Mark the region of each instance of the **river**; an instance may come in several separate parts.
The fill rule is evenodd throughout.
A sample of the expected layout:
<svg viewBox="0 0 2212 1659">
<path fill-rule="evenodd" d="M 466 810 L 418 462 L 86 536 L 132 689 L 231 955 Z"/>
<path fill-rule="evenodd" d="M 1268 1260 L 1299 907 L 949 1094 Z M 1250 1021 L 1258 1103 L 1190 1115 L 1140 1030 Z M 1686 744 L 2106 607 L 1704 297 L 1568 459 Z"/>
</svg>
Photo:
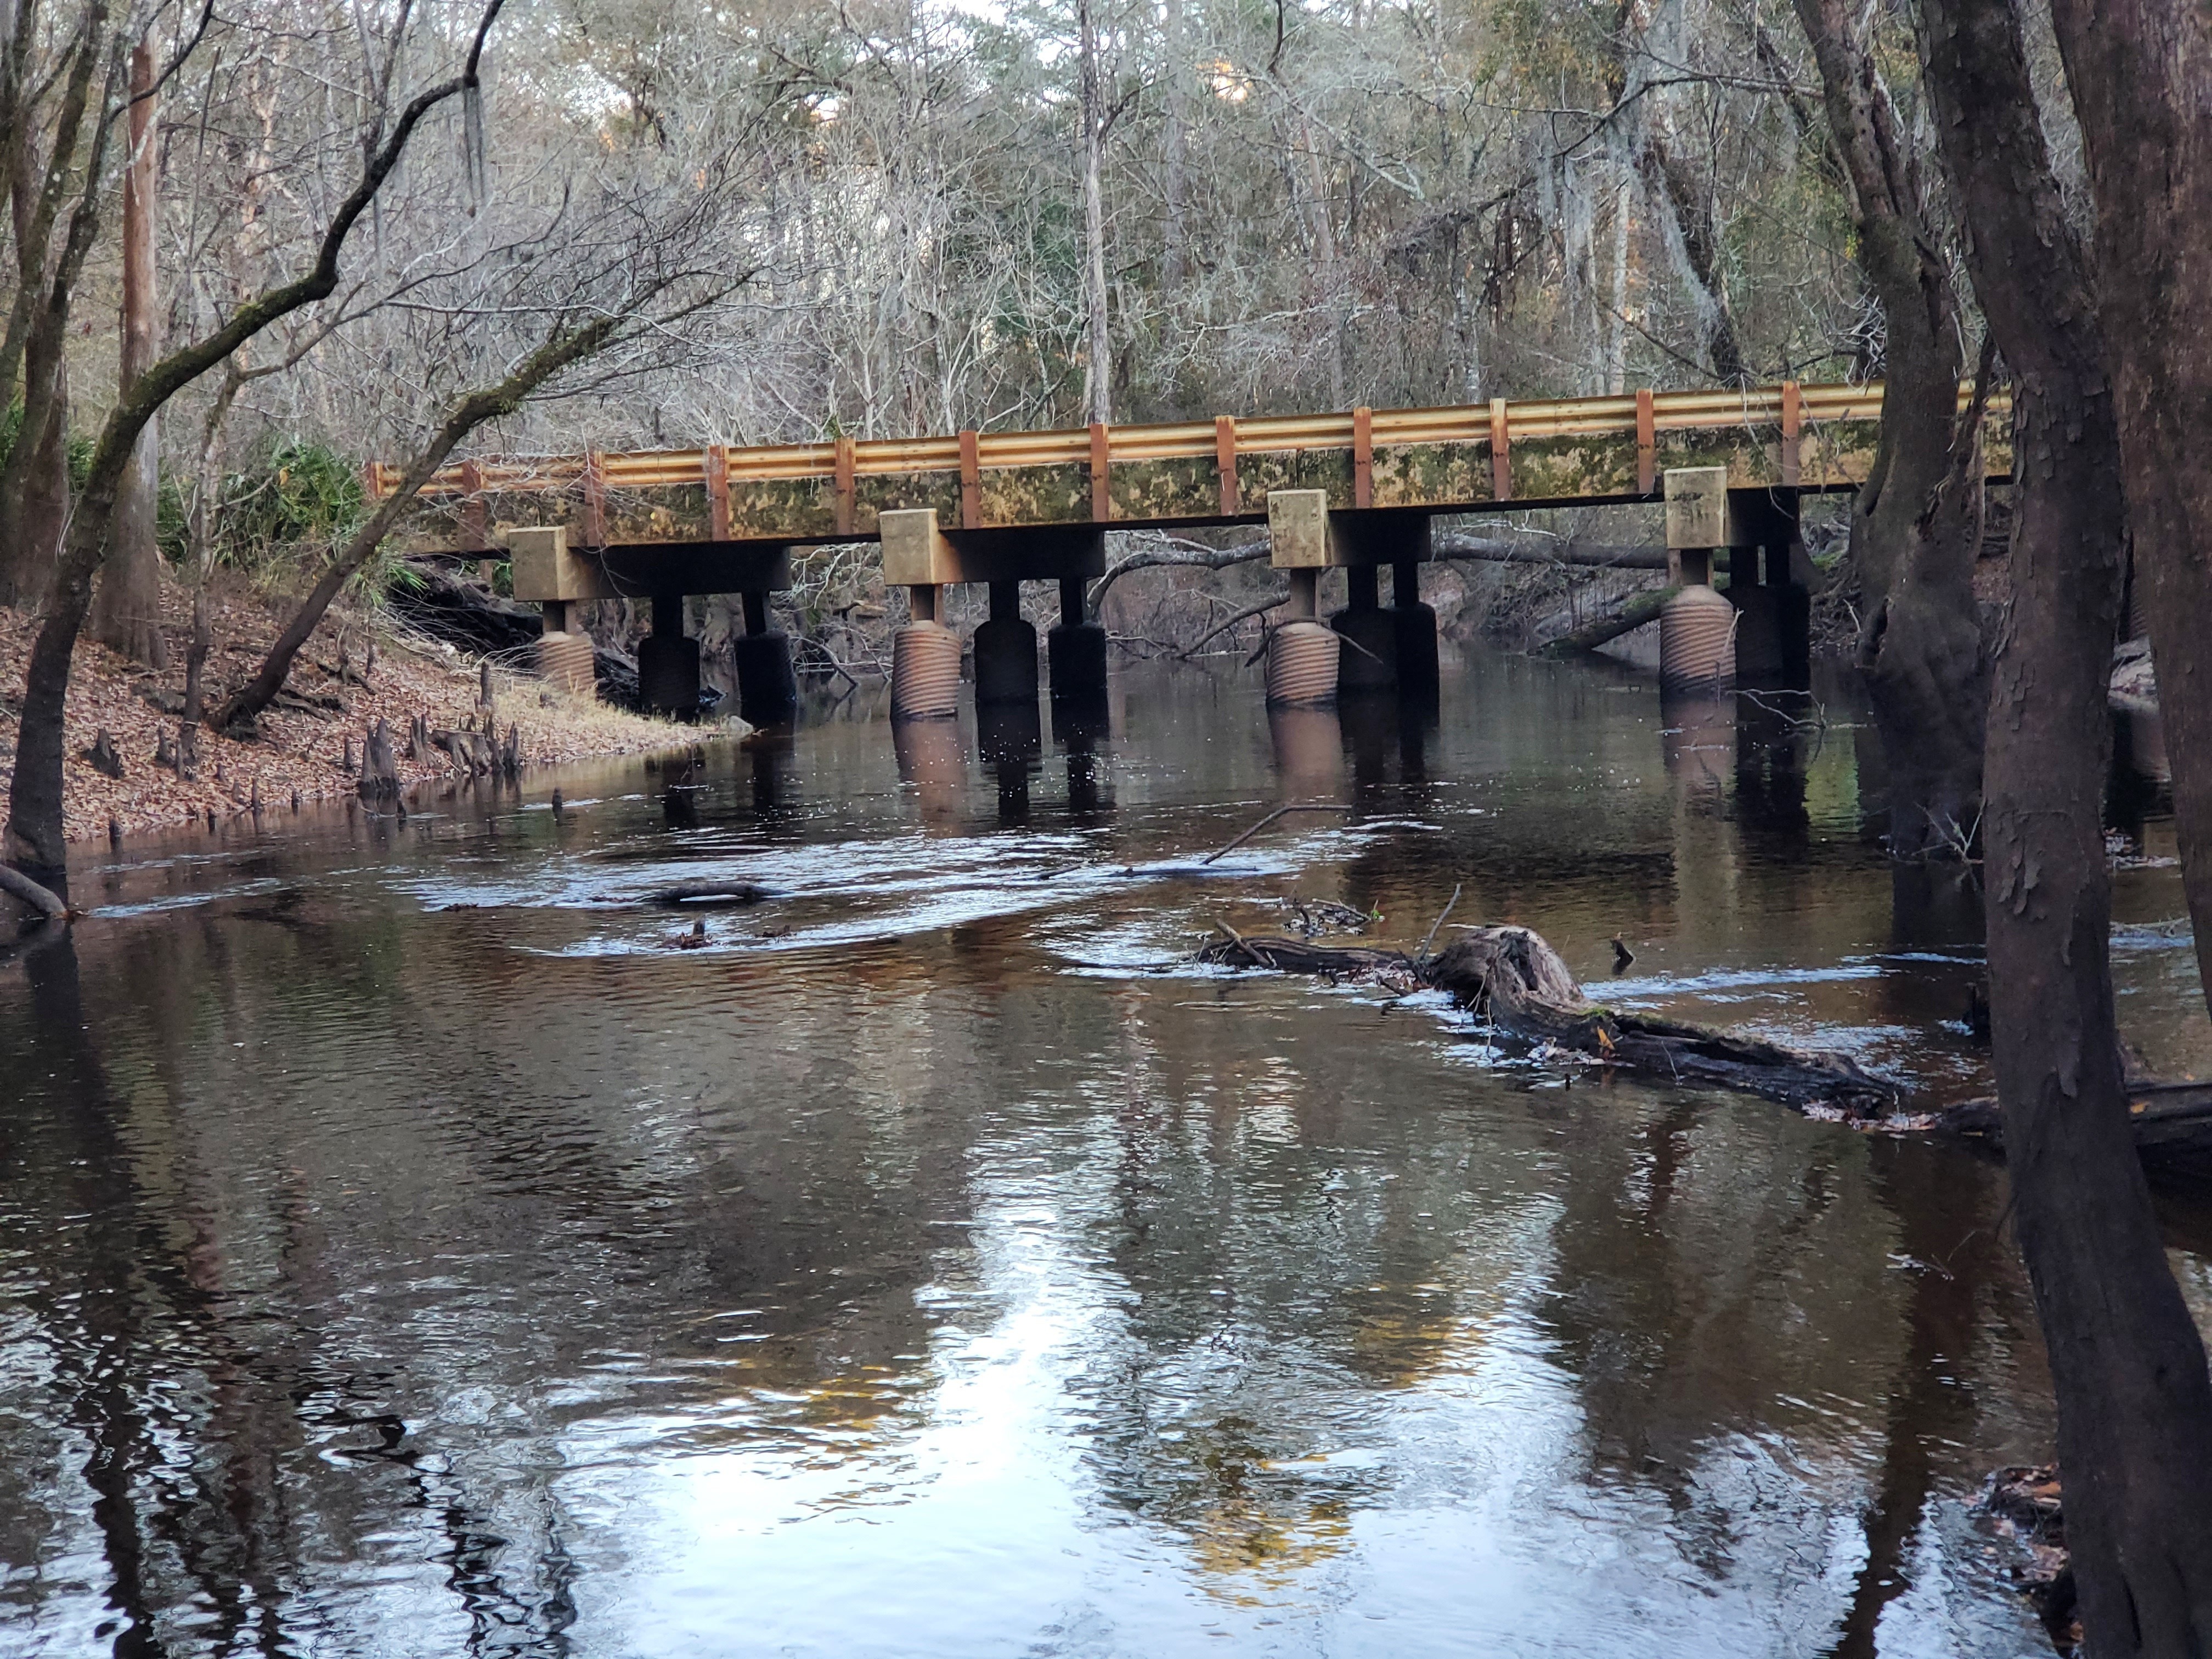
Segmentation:
<svg viewBox="0 0 2212 1659">
<path fill-rule="evenodd" d="M 1450 665 L 1435 720 L 1358 711 L 1270 721 L 1251 674 L 1119 665 L 1107 729 L 891 733 L 878 699 L 813 709 L 794 737 L 708 745 L 701 766 L 600 764 L 416 803 L 404 821 L 353 806 L 84 856 L 71 884 L 94 918 L 0 974 L 0 1653 L 989 1656 L 2045 1655 L 2049 1644 L 2010 1579 L 2022 1556 L 1972 1510 L 1988 1471 L 2051 1454 L 2050 1389 L 1995 1163 L 1965 1151 L 1872 1137 L 1740 1096 L 1635 1084 L 1507 1053 L 1434 999 L 1192 965 L 1215 928 L 1281 930 L 1285 898 L 1345 904 L 1411 944 L 1461 888 L 1452 920 L 1527 922 L 1611 1000 L 1838 1047 L 1943 1099 L 1987 1081 L 1966 1024 L 1977 901 L 1953 873 L 1893 872 L 1863 818 L 1878 761 L 1840 694 L 1795 726 L 1753 704 L 1683 720 L 1628 675 L 1474 652 Z M 2118 886 L 2115 963 L 2130 1036 L 2164 1070 L 2212 1064 L 2171 845 L 2154 811 Z M 769 902 L 679 916 L 633 902 L 668 881 L 736 873 L 769 887 Z M 2212 1310 L 2212 1224 L 2169 1194 L 2169 1236 L 2191 1302 Z M 1211 866 L 1196 860 L 1286 799 L 1350 807 L 1285 818 Z"/>
</svg>

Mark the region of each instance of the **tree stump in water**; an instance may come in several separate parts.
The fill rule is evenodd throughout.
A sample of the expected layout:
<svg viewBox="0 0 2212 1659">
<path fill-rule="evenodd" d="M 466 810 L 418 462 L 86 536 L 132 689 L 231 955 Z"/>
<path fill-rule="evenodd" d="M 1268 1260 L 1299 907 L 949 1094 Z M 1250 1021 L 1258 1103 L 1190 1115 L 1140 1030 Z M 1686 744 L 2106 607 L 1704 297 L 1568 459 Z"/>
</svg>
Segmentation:
<svg viewBox="0 0 2212 1659">
<path fill-rule="evenodd" d="M 374 799 L 397 798 L 400 787 L 388 722 L 381 718 L 364 739 L 357 790 L 362 797 Z"/>
</svg>

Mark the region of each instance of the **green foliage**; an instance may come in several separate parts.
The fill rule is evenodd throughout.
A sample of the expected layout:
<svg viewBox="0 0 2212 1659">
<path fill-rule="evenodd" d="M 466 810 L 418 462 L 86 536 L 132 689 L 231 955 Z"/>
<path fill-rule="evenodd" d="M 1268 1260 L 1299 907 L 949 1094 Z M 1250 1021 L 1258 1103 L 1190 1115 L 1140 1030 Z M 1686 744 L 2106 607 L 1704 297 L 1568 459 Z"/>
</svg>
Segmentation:
<svg viewBox="0 0 2212 1659">
<path fill-rule="evenodd" d="M 251 574 L 280 562 L 318 562 L 361 524 L 367 507 L 362 480 L 353 463 L 326 445 L 291 441 L 275 448 L 264 462 L 225 477 L 213 509 L 210 538 L 216 560 Z M 185 504 L 179 494 L 173 508 L 177 550 L 182 550 L 185 537 Z M 172 491 L 164 486 L 162 528 L 167 545 Z"/>
</svg>

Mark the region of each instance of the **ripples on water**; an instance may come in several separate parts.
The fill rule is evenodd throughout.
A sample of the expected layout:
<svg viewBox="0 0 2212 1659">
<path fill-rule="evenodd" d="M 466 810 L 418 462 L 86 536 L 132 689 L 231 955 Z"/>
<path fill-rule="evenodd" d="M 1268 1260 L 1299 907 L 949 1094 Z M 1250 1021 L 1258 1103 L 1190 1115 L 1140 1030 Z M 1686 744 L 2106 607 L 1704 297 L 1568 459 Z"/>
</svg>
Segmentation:
<svg viewBox="0 0 2212 1659">
<path fill-rule="evenodd" d="M 1526 921 L 1601 982 L 1619 933 L 1638 954 L 1606 995 L 1836 1047 L 1951 1097 L 1986 1080 L 1959 1019 L 1977 963 L 1971 893 L 1887 868 L 1861 828 L 1862 736 L 1837 722 L 1776 752 L 1587 670 L 1478 657 L 1451 677 L 1440 720 L 1267 718 L 1250 678 L 1134 668 L 1121 676 L 1109 732 L 890 731 L 849 709 L 678 773 L 612 766 L 533 778 L 522 796 L 425 801 L 404 822 L 359 811 L 86 862 L 74 883 L 99 919 L 1 971 L 0 1280 L 0 1652 L 924 1655 L 2038 1653 L 2042 1638 L 2005 1583 L 2014 1558 L 1966 1508 L 1988 1468 L 2048 1455 L 2048 1393 L 1994 1168 L 1961 1153 L 1869 1139 L 1744 1098 L 1601 1082 L 1499 1054 L 1437 1000 L 1194 968 L 1189 952 L 1218 925 L 1270 929 L 1291 896 L 1380 913 L 1376 936 L 1412 944 L 1461 884 L 1457 918 Z M 2167 1070 L 2203 1062 L 2202 1016 L 2172 871 L 2123 873 L 2115 958 L 2131 1035 Z M 672 912 L 635 902 L 668 883 L 737 874 L 773 890 L 761 907 Z M 1285 799 L 1356 808 L 1288 821 L 1210 866 L 1197 860 Z M 2196 1218 L 2174 1214 L 2179 1266 L 2202 1295 Z"/>
</svg>

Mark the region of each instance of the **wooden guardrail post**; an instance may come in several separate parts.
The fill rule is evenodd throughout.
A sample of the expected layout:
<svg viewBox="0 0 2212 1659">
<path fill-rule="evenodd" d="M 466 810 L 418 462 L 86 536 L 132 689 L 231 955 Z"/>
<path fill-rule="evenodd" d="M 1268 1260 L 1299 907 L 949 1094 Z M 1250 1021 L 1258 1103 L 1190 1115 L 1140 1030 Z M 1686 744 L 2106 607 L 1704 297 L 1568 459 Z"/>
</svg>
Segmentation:
<svg viewBox="0 0 2212 1659">
<path fill-rule="evenodd" d="M 833 526 L 837 535 L 849 535 L 854 532 L 854 505 L 856 461 L 855 440 L 842 433 L 834 439 L 832 483 Z"/>
<path fill-rule="evenodd" d="M 713 541 L 726 542 L 730 539 L 732 525 L 728 455 L 727 447 L 717 444 L 707 446 L 702 459 L 709 508 L 709 536 Z"/>
<path fill-rule="evenodd" d="M 963 529 L 979 528 L 981 522 L 980 489 L 980 437 L 975 429 L 963 429 L 958 434 L 961 525 Z"/>
<path fill-rule="evenodd" d="M 1656 427 L 1653 393 L 1649 387 L 1638 388 L 1636 396 L 1636 439 L 1638 464 L 1638 493 L 1649 496 L 1656 489 Z"/>
</svg>

